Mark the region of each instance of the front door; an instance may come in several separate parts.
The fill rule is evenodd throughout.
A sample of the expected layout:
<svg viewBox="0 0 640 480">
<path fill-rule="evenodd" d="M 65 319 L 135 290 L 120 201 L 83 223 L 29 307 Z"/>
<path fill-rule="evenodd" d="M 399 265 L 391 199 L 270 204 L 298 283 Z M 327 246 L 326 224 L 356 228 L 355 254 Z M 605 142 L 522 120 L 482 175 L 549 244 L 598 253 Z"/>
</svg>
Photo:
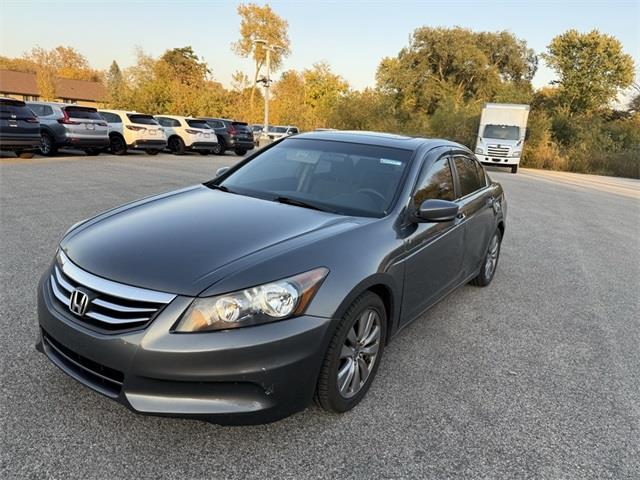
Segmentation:
<svg viewBox="0 0 640 480">
<path fill-rule="evenodd" d="M 461 276 L 461 268 L 464 251 L 464 226 L 461 218 L 447 222 L 417 222 L 415 231 L 405 239 L 406 259 L 402 322 L 410 321 L 429 307 L 450 289 L 457 284 Z M 456 197 L 450 158 L 445 155 L 432 162 L 425 162 L 412 198 L 413 207 L 418 208 L 421 203 L 428 199 L 440 199 L 454 201 Z"/>
</svg>

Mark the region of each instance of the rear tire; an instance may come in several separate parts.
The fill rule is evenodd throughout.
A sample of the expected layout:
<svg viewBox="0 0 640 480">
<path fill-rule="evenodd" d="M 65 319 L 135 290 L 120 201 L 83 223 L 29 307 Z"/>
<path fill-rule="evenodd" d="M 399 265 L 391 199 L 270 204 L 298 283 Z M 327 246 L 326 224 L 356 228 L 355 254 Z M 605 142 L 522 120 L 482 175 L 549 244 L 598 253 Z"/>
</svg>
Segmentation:
<svg viewBox="0 0 640 480">
<path fill-rule="evenodd" d="M 499 258 L 502 236 L 500 229 L 497 229 L 491 239 L 479 273 L 470 283 L 473 285 L 483 287 L 488 286 L 491 282 L 495 274 L 497 267 Z"/>
<path fill-rule="evenodd" d="M 161 150 L 153 149 L 146 149 L 145 152 L 148 155 L 154 156 L 161 152 L 159 151 Z"/>
<path fill-rule="evenodd" d="M 115 134 L 110 137 L 110 152 L 115 155 L 125 155 L 127 152 L 127 145 L 123 137 L 117 134 Z"/>
<path fill-rule="evenodd" d="M 19 151 L 15 151 L 15 152 L 17 156 L 18 157 L 22 159 L 29 159 L 33 158 L 34 154 L 34 152 L 28 152 L 17 150 Z"/>
<path fill-rule="evenodd" d="M 211 151 L 213 154 L 218 155 L 224 155 L 225 151 L 225 147 L 223 143 L 221 142 L 220 142 L 214 146 Z"/>
<path fill-rule="evenodd" d="M 58 149 L 56 145 L 55 146 L 55 141 L 52 135 L 46 132 L 41 132 L 41 145 L 39 149 L 40 153 L 45 156 L 53 156 L 57 153 Z"/>
<path fill-rule="evenodd" d="M 89 149 L 85 149 L 85 151 L 86 155 L 91 156 L 96 156 L 100 155 L 101 151 L 99 148 L 87 148 Z"/>
<path fill-rule="evenodd" d="M 239 156 L 242 156 L 246 154 L 247 153 L 247 149 L 242 148 L 238 148 L 234 150 L 234 153 Z"/>
<path fill-rule="evenodd" d="M 184 155 L 185 151 L 185 145 L 182 139 L 178 137 L 171 137 L 168 144 L 169 150 L 175 155 Z"/>
<path fill-rule="evenodd" d="M 512 174 L 516 174 L 518 170 L 518 165 L 514 165 L 512 166 L 511 167 L 511 172 Z"/>
<path fill-rule="evenodd" d="M 315 395 L 315 402 L 325 410 L 336 413 L 346 412 L 358 404 L 366 394 L 375 376 L 382 357 L 386 336 L 387 317 L 385 307 L 380 297 L 371 292 L 365 292 L 356 299 L 347 310 L 340 322 L 329 345 L 320 372 Z M 372 325 L 366 330 L 370 320 Z"/>
</svg>

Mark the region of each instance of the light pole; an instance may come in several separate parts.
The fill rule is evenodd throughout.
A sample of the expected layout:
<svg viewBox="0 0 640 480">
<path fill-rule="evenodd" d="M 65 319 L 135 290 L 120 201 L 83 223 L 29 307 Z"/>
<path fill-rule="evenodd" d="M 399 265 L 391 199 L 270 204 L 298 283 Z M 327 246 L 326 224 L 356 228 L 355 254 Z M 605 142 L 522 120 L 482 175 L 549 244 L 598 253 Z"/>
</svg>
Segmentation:
<svg viewBox="0 0 640 480">
<path fill-rule="evenodd" d="M 253 44 L 261 44 L 266 52 L 266 76 L 257 81 L 264 83 L 265 92 L 264 93 L 264 124 L 261 138 L 266 142 L 268 138 L 269 114 L 269 100 L 270 76 L 270 69 L 271 53 L 276 51 L 279 47 L 267 43 L 267 41 L 262 39 L 256 39 Z"/>
</svg>

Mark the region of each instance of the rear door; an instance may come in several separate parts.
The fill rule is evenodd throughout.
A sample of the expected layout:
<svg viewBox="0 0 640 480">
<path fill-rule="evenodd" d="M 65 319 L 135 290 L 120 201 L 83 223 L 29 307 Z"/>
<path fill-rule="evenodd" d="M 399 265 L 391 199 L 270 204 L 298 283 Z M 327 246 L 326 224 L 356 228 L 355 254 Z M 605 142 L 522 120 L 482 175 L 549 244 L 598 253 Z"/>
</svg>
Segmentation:
<svg viewBox="0 0 640 480">
<path fill-rule="evenodd" d="M 465 228 L 464 237 L 465 251 L 463 263 L 463 271 L 465 276 L 471 275 L 477 271 L 484 257 L 489 240 L 495 229 L 495 213 L 493 207 L 493 200 L 484 171 L 475 158 L 465 152 L 453 152 L 453 162 L 455 167 L 458 195 L 458 201 Z"/>
<path fill-rule="evenodd" d="M 0 99 L 0 134 L 2 137 L 2 143 L 8 144 L 8 139 L 12 138 L 21 142 L 40 138 L 40 128 L 38 119 L 31 109 L 28 108 L 24 102 L 18 100 L 4 99 Z"/>
<path fill-rule="evenodd" d="M 96 139 L 104 139 L 108 138 L 108 128 L 107 124 L 95 108 L 78 106 L 67 106 L 63 108 L 64 115 L 63 122 L 71 136 L 75 138 L 91 140 Z"/>
</svg>

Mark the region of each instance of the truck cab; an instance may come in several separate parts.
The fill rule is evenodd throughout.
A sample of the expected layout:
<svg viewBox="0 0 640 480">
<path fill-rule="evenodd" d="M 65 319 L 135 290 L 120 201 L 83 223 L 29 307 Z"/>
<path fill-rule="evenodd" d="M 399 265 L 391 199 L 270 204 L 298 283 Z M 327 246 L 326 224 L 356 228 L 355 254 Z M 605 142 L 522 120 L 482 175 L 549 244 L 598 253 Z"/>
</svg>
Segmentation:
<svg viewBox="0 0 640 480">
<path fill-rule="evenodd" d="M 510 104 L 488 103 L 484 106 L 481 116 L 475 152 L 480 162 L 486 165 L 509 167 L 512 173 L 516 173 L 519 165 L 527 133 L 527 124 L 530 106 L 521 104 Z"/>
</svg>

